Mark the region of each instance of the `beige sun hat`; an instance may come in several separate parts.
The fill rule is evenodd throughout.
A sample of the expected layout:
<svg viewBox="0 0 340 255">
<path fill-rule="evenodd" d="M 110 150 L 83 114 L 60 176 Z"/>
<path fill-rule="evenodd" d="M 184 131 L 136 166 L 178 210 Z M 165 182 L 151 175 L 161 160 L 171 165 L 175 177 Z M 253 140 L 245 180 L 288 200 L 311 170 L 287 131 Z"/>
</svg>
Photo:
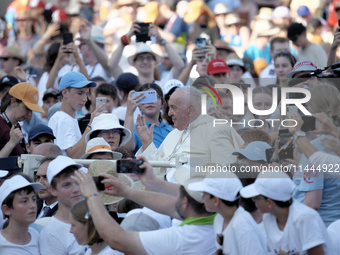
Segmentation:
<svg viewBox="0 0 340 255">
<path fill-rule="evenodd" d="M 121 129 L 123 131 L 124 135 L 121 142 L 118 146 L 122 146 L 126 144 L 131 138 L 131 134 L 130 130 L 129 130 L 120 124 L 119 121 L 118 117 L 114 114 L 110 113 L 104 114 L 106 113 L 103 113 L 93 119 L 92 126 L 92 128 L 90 132 L 86 134 L 85 138 L 86 144 L 91 138 L 91 134 L 96 131 L 101 130 Z"/>
<path fill-rule="evenodd" d="M 162 59 L 158 54 L 154 53 L 150 46 L 144 43 L 140 43 L 138 46 L 135 54 L 129 57 L 128 58 L 128 63 L 131 65 L 133 65 L 133 63 L 138 54 L 149 53 L 154 56 L 155 59 L 158 65 L 160 63 Z"/>
<path fill-rule="evenodd" d="M 272 36 L 279 33 L 281 29 L 273 25 L 270 21 L 264 20 L 258 20 L 260 21 L 256 21 L 255 25 L 254 34 L 255 32 L 257 36 Z"/>
<path fill-rule="evenodd" d="M 228 26 L 234 24 L 244 24 L 245 22 L 245 20 L 240 18 L 238 14 L 234 13 L 229 13 L 231 14 L 227 14 L 225 18 L 225 25 Z"/>
<path fill-rule="evenodd" d="M 114 162 L 102 160 L 98 160 L 90 164 L 89 168 L 88 169 L 88 173 L 92 176 L 97 176 L 101 173 L 111 174 L 112 175 L 119 179 L 126 185 L 130 187 L 133 187 L 133 181 L 131 178 L 124 174 L 118 174 L 116 171 L 116 166 Z M 112 204 L 118 202 L 124 198 L 122 197 L 117 197 L 109 195 L 104 194 L 103 192 L 99 192 L 99 196 L 104 204 L 107 205 Z M 112 186 L 108 186 L 104 185 L 106 190 L 111 190 L 109 189 L 113 187 Z"/>
<path fill-rule="evenodd" d="M 95 153 L 106 152 L 111 153 L 113 158 L 111 159 L 120 159 L 122 158 L 122 154 L 118 152 L 112 151 L 110 145 L 106 142 L 104 138 L 100 137 L 96 137 L 88 141 L 88 142 L 86 145 L 86 153 L 80 158 L 82 159 L 86 159 L 91 155 Z"/>
</svg>

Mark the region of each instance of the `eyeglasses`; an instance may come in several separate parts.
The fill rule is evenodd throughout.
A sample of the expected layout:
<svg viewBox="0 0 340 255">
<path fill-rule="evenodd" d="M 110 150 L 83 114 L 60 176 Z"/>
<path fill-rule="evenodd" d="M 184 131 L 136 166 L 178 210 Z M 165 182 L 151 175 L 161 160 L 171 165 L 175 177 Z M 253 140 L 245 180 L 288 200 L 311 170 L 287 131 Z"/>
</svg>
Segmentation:
<svg viewBox="0 0 340 255">
<path fill-rule="evenodd" d="M 223 234 L 217 234 L 217 242 L 220 246 L 224 247 L 223 246 L 224 237 Z M 216 251 L 216 255 L 223 255 L 224 253 L 222 248 L 220 248 Z"/>
<path fill-rule="evenodd" d="M 110 134 L 115 135 L 121 135 L 122 133 L 123 132 L 119 129 L 113 129 L 109 130 L 101 130 L 100 133 L 101 134 L 104 136 L 109 136 Z"/>
<path fill-rule="evenodd" d="M 153 56 L 137 56 L 135 59 L 135 61 L 142 62 L 145 60 L 147 60 L 149 62 L 153 61 L 154 60 L 155 60 Z"/>
</svg>

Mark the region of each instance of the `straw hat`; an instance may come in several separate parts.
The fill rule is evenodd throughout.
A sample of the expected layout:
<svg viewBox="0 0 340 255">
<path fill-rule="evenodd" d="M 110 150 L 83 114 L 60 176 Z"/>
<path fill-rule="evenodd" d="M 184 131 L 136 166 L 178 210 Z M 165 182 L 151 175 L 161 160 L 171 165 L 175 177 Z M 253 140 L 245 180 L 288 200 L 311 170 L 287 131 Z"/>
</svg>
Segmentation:
<svg viewBox="0 0 340 255">
<path fill-rule="evenodd" d="M 111 174 L 119 179 L 126 185 L 130 187 L 133 187 L 133 182 L 131 178 L 124 174 L 119 174 L 116 172 L 116 168 L 115 163 L 108 161 L 101 160 L 91 163 L 88 169 L 88 173 L 92 176 L 97 176 L 101 173 Z M 107 205 L 118 202 L 119 201 L 123 199 L 122 197 L 117 197 L 109 195 L 104 194 L 103 192 L 99 192 L 99 196 L 104 204 Z M 113 186 L 105 186 L 105 190 L 111 190 L 109 189 Z"/>
<path fill-rule="evenodd" d="M 2 52 L 0 58 L 9 58 L 9 57 L 18 59 L 21 63 L 25 63 L 26 62 L 26 58 L 22 55 L 19 48 L 15 47 L 5 47 Z"/>
<path fill-rule="evenodd" d="M 189 2 L 188 6 L 187 11 L 184 17 L 184 21 L 189 24 L 195 22 L 201 14 L 205 13 L 211 18 L 209 19 L 214 19 L 214 15 L 204 1 L 198 0 L 194 0 L 190 2 Z"/>
<path fill-rule="evenodd" d="M 273 26 L 272 23 L 266 20 L 258 20 L 260 21 L 256 21 L 255 26 L 254 32 L 255 32 L 257 36 L 272 36 L 279 33 L 280 32 L 280 28 Z"/>
<path fill-rule="evenodd" d="M 231 14 L 227 14 L 225 18 L 225 25 L 228 26 L 234 24 L 241 24 L 245 23 L 245 20 L 240 18 L 238 14 L 234 13 L 229 13 Z"/>
<path fill-rule="evenodd" d="M 265 7 L 261 7 L 263 8 L 260 8 L 258 15 L 257 15 L 253 18 L 256 20 L 270 20 L 272 19 L 273 9 L 271 8 Z"/>
<path fill-rule="evenodd" d="M 231 12 L 226 5 L 222 3 L 217 3 L 219 4 L 216 4 L 213 11 L 214 15 L 226 14 Z"/>
<path fill-rule="evenodd" d="M 96 137 L 88 141 L 87 145 L 86 146 L 86 153 L 80 158 L 82 159 L 86 159 L 91 155 L 95 153 L 105 152 L 113 154 L 112 155 L 112 159 L 118 159 L 122 158 L 122 154 L 118 152 L 112 151 L 110 145 L 106 142 L 104 138 L 100 137 Z"/>
<path fill-rule="evenodd" d="M 138 47 L 135 54 L 129 57 L 128 58 L 128 63 L 131 65 L 133 65 L 133 63 L 137 55 L 144 53 L 149 53 L 154 56 L 155 59 L 158 65 L 160 63 L 162 58 L 157 54 L 153 52 L 151 48 L 147 44 L 143 43 L 140 43 L 138 46 Z"/>
<path fill-rule="evenodd" d="M 156 1 L 152 1 L 148 3 L 144 6 L 145 15 L 144 22 L 147 23 L 154 23 L 159 15 L 159 3 Z"/>
</svg>

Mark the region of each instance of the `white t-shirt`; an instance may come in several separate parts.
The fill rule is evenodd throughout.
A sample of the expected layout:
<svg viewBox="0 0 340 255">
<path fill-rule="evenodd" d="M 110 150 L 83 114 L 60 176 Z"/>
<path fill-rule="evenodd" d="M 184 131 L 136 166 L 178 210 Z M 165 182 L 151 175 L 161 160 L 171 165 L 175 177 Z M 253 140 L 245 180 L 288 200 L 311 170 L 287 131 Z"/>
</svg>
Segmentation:
<svg viewBox="0 0 340 255">
<path fill-rule="evenodd" d="M 88 74 L 90 78 L 99 77 L 103 78 L 107 83 L 110 83 L 114 81 L 114 78 L 112 76 L 108 76 L 108 74 L 100 63 L 96 63 L 94 66 L 88 65 L 88 64 L 85 66 L 87 70 Z"/>
<path fill-rule="evenodd" d="M 66 152 L 66 148 L 67 149 L 73 146 L 80 140 L 82 135 L 81 134 L 77 120 L 66 113 L 62 111 L 58 111 L 51 117 L 48 123 L 48 125 L 53 131 L 53 133 L 56 138 L 55 140 L 55 144 L 59 146 L 65 156 L 67 156 Z"/>
<path fill-rule="evenodd" d="M 223 234 L 223 248 L 215 241 L 217 249 L 222 248 L 224 253 L 230 255 L 266 255 L 266 244 L 265 239 L 259 228 L 258 224 L 255 221 L 250 214 L 241 207 L 239 207 L 235 212 L 233 217 L 228 225 L 222 233 L 222 231 L 224 219 L 219 213 L 214 220 L 214 224 L 215 236 L 221 233 Z"/>
<path fill-rule="evenodd" d="M 124 255 L 124 254 L 118 251 L 112 249 L 108 246 L 106 247 L 101 251 L 97 254 L 100 255 Z M 90 247 L 85 253 L 84 255 L 91 255 L 92 253 L 92 251 Z"/>
<path fill-rule="evenodd" d="M 0 231 L 0 254 L 3 255 L 35 255 L 40 254 L 39 251 L 39 233 L 35 230 L 33 228 L 29 227 L 28 231 L 29 231 L 31 238 L 30 242 L 28 244 L 22 245 L 15 244 L 10 242 L 6 239 L 4 237 Z"/>
<path fill-rule="evenodd" d="M 85 247 L 78 244 L 74 236 L 70 231 L 71 225 L 67 223 L 61 221 L 53 216 L 42 230 L 40 233 L 39 243 L 40 247 L 40 251 L 41 255 L 83 255 L 85 252 Z"/>
<path fill-rule="evenodd" d="M 139 232 L 139 236 L 142 244 L 148 255 L 189 255 L 193 254 L 198 255 L 204 255 L 215 254 L 216 250 L 215 243 L 216 236 L 212 225 L 183 225 L 185 226 L 171 227 L 166 229 L 144 232 Z"/>
<path fill-rule="evenodd" d="M 263 220 L 267 235 L 267 246 L 270 252 L 274 254 L 294 254 L 307 255 L 308 250 L 319 245 L 323 244 L 325 255 L 335 255 L 333 246 L 329 238 L 324 224 L 318 212 L 303 204 L 298 202 L 294 202 L 289 208 L 289 215 L 283 231 L 278 228 L 276 217 L 272 214 L 266 213 L 263 216 Z"/>
<path fill-rule="evenodd" d="M 329 237 L 331 240 L 335 249 L 335 253 L 333 254 L 340 254 L 340 220 L 338 220 L 329 225 L 329 226 L 327 229 L 327 230 Z"/>
<path fill-rule="evenodd" d="M 115 114 L 118 118 L 119 119 L 125 121 L 127 107 L 125 106 L 120 106 L 112 110 L 112 114 Z M 142 114 L 138 107 L 137 107 L 135 111 L 134 112 L 134 122 L 135 124 L 138 116 L 138 114 L 142 115 Z"/>
</svg>

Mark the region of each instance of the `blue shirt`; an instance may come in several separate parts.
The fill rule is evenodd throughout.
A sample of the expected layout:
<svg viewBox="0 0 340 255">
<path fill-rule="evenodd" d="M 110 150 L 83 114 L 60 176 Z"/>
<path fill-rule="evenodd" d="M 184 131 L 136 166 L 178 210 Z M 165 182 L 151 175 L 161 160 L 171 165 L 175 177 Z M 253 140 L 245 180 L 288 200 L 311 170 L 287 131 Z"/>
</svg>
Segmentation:
<svg viewBox="0 0 340 255">
<path fill-rule="evenodd" d="M 153 132 L 153 142 L 157 148 L 159 147 L 167 135 L 172 131 L 172 127 L 167 123 L 165 123 L 162 121 L 160 121 L 160 125 L 159 126 L 155 125 Z M 134 126 L 134 132 L 135 148 L 133 152 L 134 154 L 138 151 L 141 146 L 142 148 L 142 143 L 140 139 L 136 130 L 136 126 Z M 152 124 L 153 123 L 150 123 L 146 122 L 147 127 L 150 128 Z"/>
<path fill-rule="evenodd" d="M 340 219 L 340 178 L 335 178 L 330 177 L 328 173 L 320 171 L 303 171 L 306 166 L 310 168 L 311 165 L 308 159 L 303 155 L 299 163 L 301 166 L 295 174 L 293 180 L 297 187 L 293 196 L 294 200 L 301 202 L 303 202 L 305 197 L 305 192 L 309 191 L 318 190 L 322 189 L 322 200 L 318 211 L 321 217 L 325 223 L 327 227 L 336 220 Z M 311 140 L 311 144 L 319 150 L 325 152 L 324 148 L 321 143 L 321 140 L 327 135 L 322 135 L 312 141 Z M 335 155 L 334 153 L 331 154 Z"/>
</svg>

